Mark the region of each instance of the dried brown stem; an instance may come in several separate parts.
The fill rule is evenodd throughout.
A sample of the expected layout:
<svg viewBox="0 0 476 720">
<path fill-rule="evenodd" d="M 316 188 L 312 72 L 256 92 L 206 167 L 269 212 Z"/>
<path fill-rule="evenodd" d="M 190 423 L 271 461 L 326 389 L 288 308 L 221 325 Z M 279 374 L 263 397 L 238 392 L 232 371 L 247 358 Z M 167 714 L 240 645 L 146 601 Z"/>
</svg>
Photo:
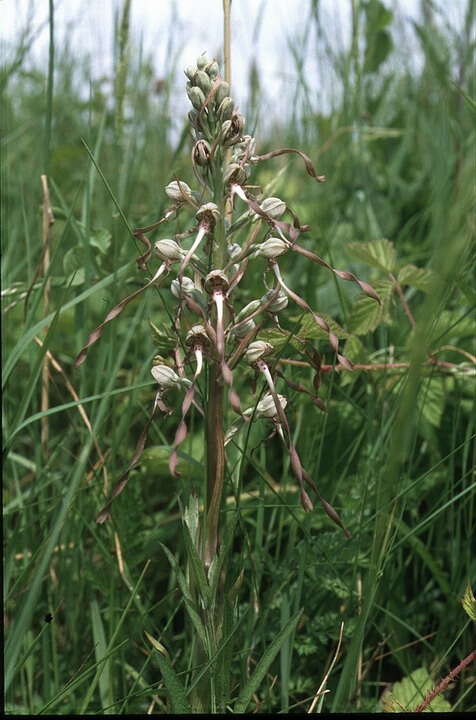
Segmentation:
<svg viewBox="0 0 476 720">
<path fill-rule="evenodd" d="M 397 362 L 393 363 L 357 364 L 352 365 L 353 370 L 378 371 L 408 369 L 410 366 L 410 362 Z M 453 370 L 459 368 L 458 364 L 454 363 L 430 359 L 422 365 L 429 367 L 435 367 L 447 372 L 453 372 Z M 279 362 L 285 364 L 301 367 L 313 367 L 309 362 L 285 358 L 280 358 Z M 330 372 L 347 370 L 348 368 L 341 364 L 331 365 L 323 364 L 319 367 L 321 372 Z"/>
<path fill-rule="evenodd" d="M 396 276 L 391 275 L 391 278 L 394 284 L 395 289 L 399 297 L 401 304 L 406 315 L 413 329 L 416 327 L 416 322 L 407 302 L 402 288 L 400 284 L 395 277 Z"/>
<path fill-rule="evenodd" d="M 474 650 L 465 658 L 436 685 L 435 687 L 415 709 L 414 712 L 421 712 L 425 710 L 435 697 L 445 690 L 448 686 L 450 682 L 454 680 L 461 672 L 464 669 L 472 663 L 476 658 L 476 650 Z"/>
</svg>

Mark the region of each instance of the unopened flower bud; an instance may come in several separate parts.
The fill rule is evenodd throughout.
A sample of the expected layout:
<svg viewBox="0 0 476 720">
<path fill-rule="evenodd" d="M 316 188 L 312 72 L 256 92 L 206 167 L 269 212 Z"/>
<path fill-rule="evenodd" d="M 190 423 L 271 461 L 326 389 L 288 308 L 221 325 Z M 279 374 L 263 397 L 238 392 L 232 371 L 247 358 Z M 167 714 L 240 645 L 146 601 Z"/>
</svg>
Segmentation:
<svg viewBox="0 0 476 720">
<path fill-rule="evenodd" d="M 236 316 L 235 320 L 238 321 L 250 315 L 254 312 L 259 308 L 261 304 L 261 300 L 254 300 L 247 304 Z"/>
<path fill-rule="evenodd" d="M 255 329 L 256 325 L 255 321 L 252 319 L 246 320 L 237 324 L 233 329 L 233 333 L 236 337 L 240 339 L 244 337 L 254 329 Z"/>
<path fill-rule="evenodd" d="M 209 61 L 206 55 L 206 53 L 202 53 L 204 54 L 200 55 L 196 62 L 198 70 L 203 70 L 208 63 Z"/>
<path fill-rule="evenodd" d="M 222 121 L 231 119 L 233 113 L 234 105 L 232 98 L 227 96 L 223 99 L 218 108 L 217 112 L 218 118 Z"/>
<path fill-rule="evenodd" d="M 197 70 L 193 78 L 193 85 L 199 88 L 203 92 L 206 97 L 210 91 L 211 85 L 211 81 L 207 73 L 202 70 Z"/>
<path fill-rule="evenodd" d="M 176 261 L 181 259 L 184 255 L 184 251 L 180 247 L 177 242 L 172 239 L 163 239 L 155 242 L 154 246 L 157 252 L 160 257 L 166 260 Z"/>
<path fill-rule="evenodd" d="M 202 167 L 208 165 L 210 158 L 211 149 L 209 143 L 202 139 L 198 140 L 193 149 L 193 159 L 196 164 Z"/>
<path fill-rule="evenodd" d="M 195 66 L 189 66 L 185 68 L 184 72 L 188 80 L 192 81 L 197 69 Z"/>
<path fill-rule="evenodd" d="M 229 96 L 230 88 L 229 83 L 223 80 L 219 84 L 218 88 L 215 95 L 215 107 L 218 108 L 224 99 Z"/>
<path fill-rule="evenodd" d="M 211 79 L 215 79 L 219 73 L 219 66 L 216 60 L 213 60 L 204 68 L 205 72 L 209 75 Z"/>
<path fill-rule="evenodd" d="M 154 378 L 161 387 L 165 389 L 178 385 L 180 383 L 180 379 L 173 369 L 165 365 L 156 365 L 151 368 L 151 373 Z"/>
<path fill-rule="evenodd" d="M 187 90 L 187 94 L 194 108 L 198 110 L 202 109 L 205 103 L 205 96 L 201 89 L 198 87 L 193 86 Z"/>
<path fill-rule="evenodd" d="M 192 198 L 192 192 L 188 184 L 182 181 L 171 181 L 165 188 L 166 195 L 173 201 L 184 201 L 188 198 Z"/>
<path fill-rule="evenodd" d="M 227 167 L 224 174 L 224 181 L 225 185 L 232 184 L 237 184 L 242 185 L 246 183 L 247 179 L 247 173 L 245 168 L 236 163 L 230 163 Z"/>
<path fill-rule="evenodd" d="M 196 218 L 200 223 L 207 222 L 209 226 L 213 228 L 216 222 L 220 216 L 220 212 L 217 205 L 215 203 L 209 202 L 201 206 L 196 213 Z"/>
<path fill-rule="evenodd" d="M 256 414 L 261 417 L 270 418 L 275 418 L 278 414 L 275 402 L 271 394 L 267 393 L 263 398 L 257 405 Z M 283 395 L 278 394 L 277 396 L 281 407 L 284 410 L 287 404 L 287 400 Z"/>
<path fill-rule="evenodd" d="M 281 199 L 274 197 L 270 197 L 272 198 L 267 198 L 262 202 L 260 206 L 262 210 L 268 214 L 271 218 L 276 219 L 280 218 L 284 213 L 286 209 L 286 205 Z"/>
<path fill-rule="evenodd" d="M 269 343 L 262 341 L 257 340 L 251 343 L 248 347 L 245 353 L 246 360 L 251 364 L 255 363 L 262 357 L 270 353 L 274 350 L 273 346 Z"/>
<path fill-rule="evenodd" d="M 277 257 L 287 252 L 288 248 L 288 244 L 283 240 L 279 238 L 270 238 L 257 246 L 256 253 L 270 259 Z"/>
<path fill-rule="evenodd" d="M 277 313 L 286 308 L 288 304 L 288 298 L 285 293 L 280 290 L 275 299 L 267 308 L 267 311 L 274 313 Z M 261 299 L 261 305 L 267 303 L 271 296 L 276 294 L 276 290 L 269 290 Z"/>
<path fill-rule="evenodd" d="M 170 288 L 172 293 L 176 298 L 180 298 L 184 295 L 189 295 L 196 289 L 193 280 L 187 277 L 182 277 L 181 281 L 177 278 L 172 281 Z"/>
</svg>

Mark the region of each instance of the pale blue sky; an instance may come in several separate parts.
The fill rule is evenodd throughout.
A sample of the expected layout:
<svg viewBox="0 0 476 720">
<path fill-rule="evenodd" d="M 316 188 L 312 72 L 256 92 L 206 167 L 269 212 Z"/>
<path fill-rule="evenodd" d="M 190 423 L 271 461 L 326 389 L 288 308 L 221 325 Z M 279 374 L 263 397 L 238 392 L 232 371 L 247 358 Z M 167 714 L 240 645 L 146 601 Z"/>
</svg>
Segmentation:
<svg viewBox="0 0 476 720">
<path fill-rule="evenodd" d="M 283 112 L 296 82 L 296 69 L 288 50 L 288 41 L 304 37 L 311 0 L 232 0 L 233 31 L 232 46 L 234 96 L 239 103 L 245 104 L 249 63 L 253 57 L 258 63 L 265 90 L 262 105 L 265 115 Z M 222 0 L 132 0 L 132 26 L 137 50 L 139 33 L 143 34 L 144 48 L 153 55 L 159 78 L 161 74 L 171 23 L 175 27 L 179 53 L 177 64 L 177 93 L 183 92 L 181 70 L 206 49 L 211 56 L 222 46 Z M 120 3 L 116 0 L 55 0 L 56 33 L 60 43 L 66 39 L 73 52 L 85 52 L 91 55 L 94 76 L 110 76 L 112 64 L 112 31 L 114 10 Z M 46 21 L 48 16 L 48 0 L 0 0 L 1 23 L 0 28 L 1 36 L 10 41 L 24 28 L 30 11 L 36 27 L 45 26 L 39 33 L 34 46 L 34 58 L 45 61 L 48 38 Z M 319 0 L 327 37 L 335 49 L 349 42 L 351 0 Z M 332 93 L 332 84 L 325 53 L 316 46 L 316 38 L 311 36 L 305 69 L 315 100 L 319 103 L 320 86 L 323 93 Z M 384 0 L 401 17 L 400 30 L 411 60 L 418 63 L 418 49 L 409 20 L 418 18 L 420 0 Z M 454 26 L 462 26 L 465 0 L 436 0 L 435 5 L 444 6 L 445 14 Z M 259 12 L 263 14 L 258 38 L 253 34 Z"/>
</svg>

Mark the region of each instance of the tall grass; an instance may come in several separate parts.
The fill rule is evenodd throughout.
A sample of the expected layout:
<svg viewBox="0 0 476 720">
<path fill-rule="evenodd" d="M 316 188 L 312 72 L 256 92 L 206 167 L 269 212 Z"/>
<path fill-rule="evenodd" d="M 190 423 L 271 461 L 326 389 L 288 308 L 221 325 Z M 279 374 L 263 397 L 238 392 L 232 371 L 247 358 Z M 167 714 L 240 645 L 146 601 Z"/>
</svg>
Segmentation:
<svg viewBox="0 0 476 720">
<path fill-rule="evenodd" d="M 386 302 L 374 318 L 352 290 L 310 270 L 302 257 L 285 266 L 286 279 L 313 306 L 338 319 L 346 353 L 356 364 L 383 364 L 383 370 L 324 373 L 320 393 L 329 410 L 324 415 L 298 393 L 289 397 L 295 444 L 324 496 L 335 505 L 352 535 L 348 540 L 318 510 L 306 515 L 297 504 L 290 467 L 264 429 L 251 429 L 244 458 L 237 452 L 233 478 L 240 478 L 240 493 L 228 481 L 223 511 L 230 537 L 228 563 L 238 607 L 228 626 L 234 640 L 222 652 L 234 699 L 280 632 L 284 639 L 278 654 L 249 699 L 259 712 L 307 711 L 336 651 L 341 622 L 345 625 L 340 653 L 314 711 L 376 711 L 386 687 L 425 667 L 436 681 L 473 650 L 472 628 L 459 600 L 475 572 L 471 543 L 474 526 L 475 409 L 474 396 L 475 317 L 474 266 L 474 75 L 469 71 L 475 3 L 468 1 L 464 33 L 456 34 L 435 9 L 411 27 L 376 1 L 354 4 L 351 47 L 336 49 L 325 32 L 318 2 L 305 3 L 310 25 L 307 45 L 289 36 L 295 62 L 296 94 L 288 117 L 277 121 L 261 144 L 262 152 L 281 143 L 304 148 L 328 180 L 323 186 L 309 185 L 296 161 L 275 159 L 273 171 L 259 170 L 259 182 L 287 200 L 302 221 L 311 224 L 307 245 L 337 267 L 348 267 L 377 285 Z M 180 457 L 181 479 L 170 480 L 168 459 L 177 417 L 154 422 L 141 463 L 115 507 L 113 524 L 100 526 L 94 520 L 107 492 L 130 460 L 154 394 L 148 371 L 157 349 L 148 324 L 167 325 L 173 302 L 167 289 L 151 293 L 125 310 L 122 322 L 112 323 L 80 372 L 71 365 L 89 330 L 100 322 L 108 309 L 140 285 L 130 228 L 155 221 L 166 206 L 162 189 L 176 175 L 190 183 L 188 133 L 170 116 L 173 55 L 159 87 L 149 58 L 126 53 L 125 21 L 117 25 L 114 105 L 112 84 L 94 81 L 85 100 L 84 85 L 90 79 L 89 61 L 58 47 L 51 11 L 49 69 L 30 66 L 27 34 L 4 68 L 2 233 L 3 371 L 6 671 L 7 708 L 10 712 L 101 713 L 166 712 L 171 683 L 160 656 L 144 640 L 144 631 L 167 647 L 175 674 L 190 695 L 194 645 L 176 580 L 186 554 L 179 517 L 202 480 L 204 458 L 198 428 L 191 428 Z M 329 111 L 322 111 L 304 74 L 305 54 L 331 58 L 321 71 L 337 88 Z M 41 275 L 41 174 L 47 170 L 54 217 L 48 275 Z M 468 668 L 445 695 L 453 710 L 474 711 L 474 678 Z M 49 411 L 41 410 L 41 369 L 48 350 L 65 373 L 50 365 Z M 42 298 L 46 282 L 51 283 L 49 316 L 44 316 Z M 405 52 L 419 51 L 422 68 L 405 63 Z M 41 421 L 49 428 L 48 453 L 41 452 Z M 403 25 L 412 45 L 399 47 L 398 27 Z M 327 361 L 333 359 L 324 340 L 314 340 Z M 299 382 L 310 385 L 309 369 L 297 368 Z M 259 117 L 259 107 L 251 105 L 248 116 Z M 173 552 L 172 570 L 162 546 Z M 170 48 L 179 42 L 169 27 Z M 449 366 L 426 362 L 433 357 Z"/>
</svg>

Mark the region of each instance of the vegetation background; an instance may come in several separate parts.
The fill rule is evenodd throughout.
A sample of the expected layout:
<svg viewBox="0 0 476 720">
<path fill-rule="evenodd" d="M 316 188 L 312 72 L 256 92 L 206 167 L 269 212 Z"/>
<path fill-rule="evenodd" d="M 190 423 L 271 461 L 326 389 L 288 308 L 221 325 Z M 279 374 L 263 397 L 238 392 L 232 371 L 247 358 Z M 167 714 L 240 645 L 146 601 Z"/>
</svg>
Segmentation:
<svg viewBox="0 0 476 720">
<path fill-rule="evenodd" d="M 235 646 L 229 664 L 236 696 L 267 647 L 301 607 L 302 616 L 253 696 L 251 707 L 260 712 L 306 712 L 336 651 L 342 621 L 344 625 L 341 651 L 314 711 L 378 711 L 410 707 L 474 649 L 474 628 L 460 601 L 475 574 L 475 379 L 476 295 L 474 281 L 475 80 L 474 61 L 476 2 L 466 2 L 463 30 L 457 32 L 440 6 L 425 0 L 418 20 L 411 22 L 380 0 L 352 0 L 351 44 L 336 48 L 322 19 L 318 0 L 300 2 L 307 19 L 305 36 L 289 35 L 287 72 L 295 78 L 287 112 L 262 122 L 260 66 L 252 65 L 244 114 L 261 152 L 285 145 L 303 149 L 329 180 L 321 187 L 311 182 L 296 160 L 286 160 L 258 170 L 253 181 L 285 200 L 312 229 L 306 242 L 336 267 L 348 268 L 374 284 L 384 300 L 381 308 L 300 258 L 284 267 L 289 284 L 311 304 L 336 319 L 346 353 L 356 363 L 378 365 L 380 369 L 325 374 L 320 393 L 329 410 L 322 414 L 303 395 L 291 395 L 290 412 L 301 459 L 353 534 L 347 540 L 320 509 L 304 514 L 276 438 L 264 444 L 267 429 L 256 427 L 250 440 L 253 461 L 247 464 L 239 503 L 232 496 L 224 509 L 238 519 L 238 536 L 230 552 L 232 575 L 243 578 L 237 596 Z M 172 25 L 162 33 L 170 51 L 159 75 L 137 37 L 129 33 L 127 0 L 118 9 L 114 33 L 114 66 L 109 77 L 92 79 L 89 57 L 70 53 L 67 43 L 58 43 L 50 17 L 51 40 L 47 62 L 32 62 L 32 27 L 5 48 L 2 76 L 2 262 L 4 483 L 4 582 L 6 706 L 9 713 L 164 713 L 168 696 L 156 657 L 144 637 L 145 630 L 167 647 L 176 671 L 187 686 L 190 639 L 180 592 L 161 543 L 182 563 L 181 505 L 202 481 L 203 450 L 197 422 L 183 448 L 180 481 L 170 479 L 166 462 L 178 415 L 153 424 L 140 466 L 115 506 L 113 522 L 99 527 L 94 521 L 105 494 L 130 460 L 154 396 L 149 367 L 157 351 L 150 324 L 167 328 L 172 296 L 168 290 L 147 293 L 110 326 L 79 371 L 72 366 L 77 352 L 108 309 L 143 283 L 134 263 L 137 253 L 127 228 L 154 222 L 167 204 L 163 187 L 176 176 L 193 185 L 188 126 L 172 109 L 177 75 L 173 51 L 183 40 Z M 431 708 L 476 711 L 474 668 L 468 667 Z M 313 53 L 334 90 L 323 109 L 302 67 Z M 40 175 L 47 174 L 54 224 L 46 216 Z M 316 336 L 316 347 L 332 362 L 328 345 Z M 309 370 L 298 368 L 300 382 L 311 384 Z M 50 379 L 42 394 L 48 352 Z M 219 2 L 213 22 L 222 22 Z"/>
</svg>

